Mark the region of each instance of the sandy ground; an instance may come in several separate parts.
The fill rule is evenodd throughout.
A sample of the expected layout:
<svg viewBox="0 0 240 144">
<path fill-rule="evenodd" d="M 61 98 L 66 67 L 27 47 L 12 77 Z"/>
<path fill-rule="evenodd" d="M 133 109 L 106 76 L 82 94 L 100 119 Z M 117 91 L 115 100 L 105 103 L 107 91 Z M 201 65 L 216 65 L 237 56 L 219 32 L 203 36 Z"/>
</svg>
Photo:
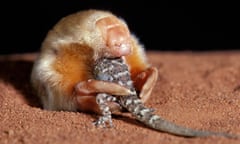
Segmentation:
<svg viewBox="0 0 240 144">
<path fill-rule="evenodd" d="M 20 54 L 22 55 L 0 56 L 0 144 L 47 144 L 52 144 L 59 143 L 63 144 L 100 143 L 108 144 L 119 143 L 134 143 L 138 144 L 145 143 L 187 143 L 191 144 L 214 143 L 221 144 L 240 143 L 240 139 L 231 139 L 223 137 L 212 136 L 203 138 L 186 138 L 152 130 L 144 126 L 132 118 L 130 114 L 123 114 L 115 115 L 113 120 L 114 128 L 96 128 L 91 123 L 96 119 L 96 115 L 87 113 L 58 111 L 47 111 L 42 109 L 39 101 L 34 94 L 29 82 L 29 78 L 35 54 Z M 206 52 L 202 53 L 196 52 L 148 52 L 149 61 L 159 69 L 159 78 L 150 99 L 146 105 L 155 109 L 157 114 L 172 122 L 188 127 L 196 129 L 230 133 L 240 135 L 240 50 L 233 52 Z"/>
</svg>

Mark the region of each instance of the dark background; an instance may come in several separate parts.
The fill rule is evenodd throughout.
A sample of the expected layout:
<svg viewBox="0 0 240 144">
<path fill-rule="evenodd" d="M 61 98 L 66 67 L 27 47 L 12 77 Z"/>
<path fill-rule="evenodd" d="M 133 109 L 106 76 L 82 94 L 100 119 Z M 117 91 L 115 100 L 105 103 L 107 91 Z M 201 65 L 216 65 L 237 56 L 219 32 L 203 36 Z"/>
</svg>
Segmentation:
<svg viewBox="0 0 240 144">
<path fill-rule="evenodd" d="M 176 51 L 185 50 L 199 51 L 208 50 L 233 50 L 240 49 L 240 36 L 239 29 L 240 9 L 238 4 L 230 1 L 222 2 L 199 1 L 187 2 L 155 1 L 154 2 L 148 1 L 143 2 L 118 0 L 110 1 L 98 1 L 90 0 L 86 1 L 80 0 L 67 0 L 63 1 L 59 0 L 54 1 L 50 0 L 49 1 L 15 2 L 7 1 L 9 2 L 1 5 L 1 25 L 3 24 L 1 32 L 3 38 L 0 54 L 13 53 L 34 52 L 38 51 L 47 32 L 60 18 L 77 11 L 87 9 L 97 9 L 108 10 L 121 17 L 128 23 L 130 29 L 139 39 L 145 46 L 146 50 L 158 50 L 163 51 L 172 50 Z"/>
</svg>

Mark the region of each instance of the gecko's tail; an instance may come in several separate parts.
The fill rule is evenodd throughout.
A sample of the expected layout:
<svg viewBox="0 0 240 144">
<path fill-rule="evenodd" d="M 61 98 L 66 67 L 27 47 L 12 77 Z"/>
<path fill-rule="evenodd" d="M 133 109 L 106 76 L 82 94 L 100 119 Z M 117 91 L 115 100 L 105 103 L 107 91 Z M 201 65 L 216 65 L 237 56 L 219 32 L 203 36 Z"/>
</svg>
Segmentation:
<svg viewBox="0 0 240 144">
<path fill-rule="evenodd" d="M 190 128 L 188 128 L 181 126 L 175 124 L 160 117 L 160 116 L 153 114 L 150 111 L 145 113 L 146 116 L 141 117 L 139 114 L 135 116 L 146 125 L 156 130 L 169 133 L 176 135 L 188 137 L 204 137 L 213 135 L 216 136 L 222 136 L 231 138 L 235 138 L 235 136 L 225 133 L 210 132 L 208 131 L 195 130 Z M 144 110 L 147 111 L 147 110 L 148 109 Z"/>
<path fill-rule="evenodd" d="M 133 96 L 130 100 L 130 98 L 123 97 L 127 99 L 125 102 L 125 108 L 127 108 L 136 118 L 136 119 L 140 121 L 149 127 L 153 128 L 155 130 L 161 131 L 180 136 L 191 137 L 197 137 L 216 136 L 222 136 L 230 138 L 239 138 L 238 136 L 230 135 L 232 134 L 213 132 L 197 130 L 192 129 L 177 125 L 162 118 L 158 115 L 154 114 L 152 109 L 145 107 L 141 101 L 137 97 L 133 98 Z"/>
</svg>

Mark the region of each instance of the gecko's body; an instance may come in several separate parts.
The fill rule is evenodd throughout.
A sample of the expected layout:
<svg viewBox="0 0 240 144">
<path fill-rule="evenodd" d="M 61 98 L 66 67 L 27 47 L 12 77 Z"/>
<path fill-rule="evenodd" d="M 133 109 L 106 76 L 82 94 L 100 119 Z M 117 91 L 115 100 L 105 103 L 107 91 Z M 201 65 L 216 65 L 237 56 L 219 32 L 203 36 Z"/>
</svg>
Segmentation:
<svg viewBox="0 0 240 144">
<path fill-rule="evenodd" d="M 159 116 L 153 113 L 153 111 L 151 108 L 147 108 L 141 101 L 138 96 L 133 85 L 129 71 L 127 66 L 123 58 L 118 58 L 112 59 L 100 58 L 95 65 L 94 72 L 95 78 L 99 80 L 108 81 L 114 82 L 131 89 L 133 94 L 128 96 L 113 96 L 103 93 L 98 94 L 97 98 L 97 102 L 99 106 L 102 111 L 102 117 L 99 118 L 96 123 L 98 125 L 105 125 L 105 122 L 108 122 L 112 126 L 111 113 L 107 103 L 110 102 L 116 102 L 120 104 L 120 106 L 126 109 L 139 121 L 152 128 L 161 131 L 166 132 L 177 135 L 190 137 L 201 136 L 208 136 L 212 135 L 230 137 L 234 136 L 223 133 L 220 133 L 194 130 L 189 128 L 182 127 L 163 119 Z"/>
</svg>

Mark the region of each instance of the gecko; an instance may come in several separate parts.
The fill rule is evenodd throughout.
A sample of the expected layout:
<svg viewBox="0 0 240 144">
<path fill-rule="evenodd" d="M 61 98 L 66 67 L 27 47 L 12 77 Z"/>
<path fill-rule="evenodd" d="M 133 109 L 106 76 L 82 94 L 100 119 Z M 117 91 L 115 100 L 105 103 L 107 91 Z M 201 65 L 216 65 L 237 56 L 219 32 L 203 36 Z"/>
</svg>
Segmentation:
<svg viewBox="0 0 240 144">
<path fill-rule="evenodd" d="M 230 138 L 235 138 L 237 137 L 226 133 L 222 133 L 196 130 L 177 125 L 173 123 L 162 118 L 161 116 L 154 114 L 154 110 L 145 106 L 142 102 L 138 95 L 137 91 L 135 90 L 129 69 L 123 57 L 117 58 L 104 58 L 98 59 L 95 65 L 93 72 L 96 79 L 105 81 L 109 81 L 117 83 L 128 88 L 132 91 L 132 94 L 127 96 L 116 96 L 110 95 L 106 93 L 99 93 L 96 100 L 102 112 L 102 116 L 94 124 L 98 126 L 101 125 L 104 127 L 108 124 L 113 127 L 111 116 L 111 112 L 108 106 L 108 102 L 117 102 L 120 106 L 124 108 L 132 114 L 136 119 L 144 124 L 149 127 L 156 130 L 169 133 L 180 136 L 191 137 L 202 137 L 214 135 L 217 136 L 222 136 Z"/>
</svg>

